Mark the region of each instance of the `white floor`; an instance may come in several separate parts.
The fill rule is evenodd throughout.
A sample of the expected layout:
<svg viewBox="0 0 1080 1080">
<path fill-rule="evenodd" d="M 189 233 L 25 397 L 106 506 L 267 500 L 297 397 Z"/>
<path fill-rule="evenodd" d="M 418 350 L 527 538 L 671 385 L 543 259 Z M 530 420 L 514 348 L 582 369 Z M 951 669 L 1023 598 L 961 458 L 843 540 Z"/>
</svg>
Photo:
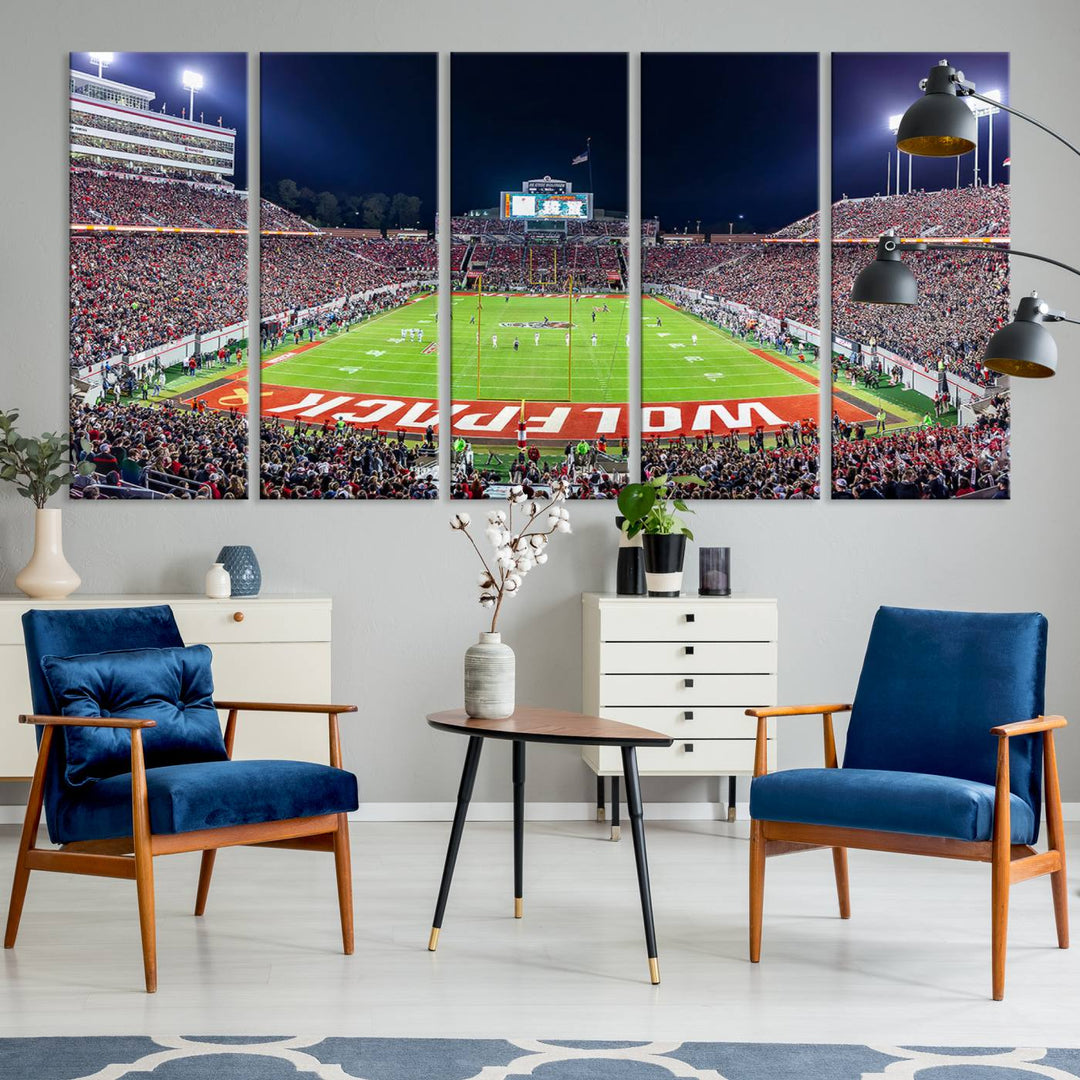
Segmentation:
<svg viewBox="0 0 1080 1080">
<path fill-rule="evenodd" d="M 851 852 L 852 920 L 837 918 L 830 856 L 815 852 L 769 860 L 762 964 L 746 962 L 746 826 L 656 821 L 648 836 L 663 983 L 649 985 L 631 842 L 609 843 L 604 826 L 586 822 L 527 825 L 525 919 L 513 920 L 511 826 L 482 822 L 468 826 L 437 955 L 425 949 L 449 825 L 437 823 L 353 825 L 357 954 L 341 956 L 331 859 L 319 854 L 237 849 L 220 853 L 206 917 L 192 917 L 197 855 L 156 860 L 160 990 L 144 995 L 133 884 L 54 874 L 33 874 L 17 948 L 2 954 L 0 1035 L 97 1034 L 300 1034 L 783 1041 L 897 1044 L 1080 1046 L 1080 946 L 1066 953 L 1056 949 L 1048 881 L 1037 880 L 1014 887 L 1006 1002 L 989 1000 L 989 867 L 958 862 Z M 17 830 L 0 828 L 0 888 L 6 894 Z M 1071 825 L 1071 861 L 1080 873 L 1080 828 Z"/>
</svg>

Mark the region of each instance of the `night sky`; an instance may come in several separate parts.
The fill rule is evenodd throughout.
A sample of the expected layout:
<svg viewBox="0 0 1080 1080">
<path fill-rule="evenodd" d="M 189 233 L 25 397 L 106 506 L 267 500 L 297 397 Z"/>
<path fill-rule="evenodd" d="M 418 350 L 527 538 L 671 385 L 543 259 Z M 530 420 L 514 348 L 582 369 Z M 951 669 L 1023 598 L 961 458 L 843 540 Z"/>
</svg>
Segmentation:
<svg viewBox="0 0 1080 1080">
<path fill-rule="evenodd" d="M 663 230 L 690 228 L 700 219 L 702 232 L 728 231 L 728 222 L 735 222 L 734 231 L 771 232 L 814 211 L 818 205 L 818 62 L 816 54 L 694 53 L 647 53 L 642 56 L 642 217 L 659 216 Z"/>
<path fill-rule="evenodd" d="M 433 227 L 437 198 L 437 58 L 435 53 L 270 53 L 261 55 L 260 112 L 261 187 L 271 198 L 280 179 L 289 178 L 317 192 L 328 190 L 340 196 L 376 193 L 418 195 L 422 201 L 421 224 Z"/>
<path fill-rule="evenodd" d="M 629 63 L 626 53 L 454 53 L 451 58 L 452 92 L 451 207 L 454 214 L 496 206 L 501 191 L 520 190 L 522 181 L 547 175 L 572 182 L 575 191 L 589 191 L 589 166 L 570 166 L 571 159 L 582 152 L 591 136 L 594 205 L 601 209 L 626 212 L 628 203 L 627 154 L 628 132 L 627 80 Z"/>
<path fill-rule="evenodd" d="M 1004 102 L 1010 103 L 1008 53 L 944 53 L 835 53 L 832 58 L 832 177 L 834 202 L 843 195 L 857 197 L 886 192 L 886 160 L 891 151 L 894 173 L 896 162 L 895 135 L 888 130 L 888 117 L 902 112 L 921 95 L 918 84 L 938 61 L 945 58 L 975 83 L 977 91 L 1001 90 Z M 937 190 L 956 185 L 956 160 L 917 157 L 913 159 L 913 189 Z M 1010 170 L 1001 164 L 1009 154 L 1009 116 L 1001 112 L 994 117 L 994 147 L 993 178 L 996 184 L 1008 180 Z M 985 144 L 988 120 L 979 120 L 980 142 L 979 151 L 981 180 L 986 183 L 987 151 Z M 960 158 L 961 185 L 973 182 L 974 153 Z M 904 154 L 901 167 L 902 190 L 906 191 L 907 159 Z"/>
<path fill-rule="evenodd" d="M 204 75 L 204 89 L 196 93 L 194 120 L 198 120 L 201 111 L 205 123 L 216 125 L 219 115 L 225 126 L 237 129 L 235 173 L 231 179 L 237 189 L 247 189 L 247 114 L 246 55 L 242 53 L 209 52 L 205 53 L 153 53 L 124 52 L 115 54 L 114 61 L 102 72 L 105 78 L 155 92 L 157 96 L 151 104 L 152 111 L 159 112 L 164 102 L 166 115 L 178 117 L 189 105 L 189 92 L 182 87 L 182 70 L 191 69 Z M 97 67 L 85 52 L 71 53 L 71 68 L 96 75 Z"/>
</svg>

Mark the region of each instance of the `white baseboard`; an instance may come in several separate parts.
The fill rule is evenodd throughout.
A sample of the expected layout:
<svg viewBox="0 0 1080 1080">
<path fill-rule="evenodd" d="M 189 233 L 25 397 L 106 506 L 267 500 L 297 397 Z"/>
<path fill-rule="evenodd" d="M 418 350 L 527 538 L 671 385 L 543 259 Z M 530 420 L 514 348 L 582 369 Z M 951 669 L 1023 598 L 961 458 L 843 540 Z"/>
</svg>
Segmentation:
<svg viewBox="0 0 1080 1080">
<path fill-rule="evenodd" d="M 358 822 L 393 822 L 452 821 L 455 803 L 451 802 L 426 803 L 416 802 L 397 803 L 364 803 L 349 819 Z M 723 804 L 698 802 L 645 803 L 645 819 L 699 821 L 726 820 L 726 808 Z M 569 803 L 533 802 L 526 805 L 526 819 L 530 821 L 562 821 L 595 820 L 595 804 L 588 802 Z M 469 819 L 475 821 L 511 821 L 513 804 L 507 802 L 477 803 L 470 804 Z M 22 825 L 25 808 L 17 804 L 0 804 L 0 825 Z M 1063 818 L 1069 822 L 1080 821 L 1080 802 L 1067 802 L 1063 804 Z M 737 806 L 737 819 L 744 820 L 748 817 L 748 803 L 739 802 Z"/>
</svg>

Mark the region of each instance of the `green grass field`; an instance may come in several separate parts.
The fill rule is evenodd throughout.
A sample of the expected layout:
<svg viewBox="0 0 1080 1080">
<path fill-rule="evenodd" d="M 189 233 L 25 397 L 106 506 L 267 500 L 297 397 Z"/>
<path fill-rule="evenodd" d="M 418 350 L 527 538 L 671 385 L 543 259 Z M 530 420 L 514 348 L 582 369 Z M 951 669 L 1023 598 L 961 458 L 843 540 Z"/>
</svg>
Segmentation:
<svg viewBox="0 0 1080 1080">
<path fill-rule="evenodd" d="M 814 393 L 814 389 L 808 381 L 777 366 L 751 352 L 755 347 L 791 364 L 797 362 L 797 357 L 785 357 L 754 342 L 745 342 L 683 310 L 650 296 L 642 299 L 642 398 L 644 402 L 757 399 Z M 816 376 L 816 363 L 808 362 L 799 367 Z"/>
<path fill-rule="evenodd" d="M 571 321 L 569 297 L 495 294 L 485 294 L 478 314 L 476 294 L 455 294 L 452 299 L 453 311 L 452 396 L 456 399 L 492 399 L 602 403 L 626 402 L 628 394 L 628 305 L 625 296 L 586 295 L 574 301 Z M 566 346 L 567 322 L 572 322 L 570 348 Z M 593 308 L 602 308 L 605 303 L 610 310 L 592 317 Z M 479 385 L 477 375 L 477 340 L 480 344 Z M 561 326 L 541 326 L 545 318 Z M 512 349 L 515 336 L 519 339 L 519 350 Z"/>
<path fill-rule="evenodd" d="M 373 317 L 343 332 L 328 337 L 314 348 L 288 356 L 297 348 L 290 343 L 264 355 L 263 361 L 269 363 L 262 373 L 263 383 L 317 390 L 357 394 L 388 394 L 435 400 L 437 394 L 438 374 L 436 300 L 435 294 L 426 294 L 393 310 Z M 402 337 L 402 329 L 423 330 L 423 342 Z"/>
</svg>

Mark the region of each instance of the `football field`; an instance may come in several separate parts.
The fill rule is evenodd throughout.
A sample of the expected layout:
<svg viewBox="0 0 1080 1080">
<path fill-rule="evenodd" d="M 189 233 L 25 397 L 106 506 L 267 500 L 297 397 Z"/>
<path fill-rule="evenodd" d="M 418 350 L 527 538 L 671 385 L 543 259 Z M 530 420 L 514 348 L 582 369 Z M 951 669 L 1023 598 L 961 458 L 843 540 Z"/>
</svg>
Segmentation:
<svg viewBox="0 0 1080 1080">
<path fill-rule="evenodd" d="M 452 396 L 455 400 L 560 401 L 603 404 L 626 402 L 628 393 L 628 306 L 625 294 L 582 295 L 571 301 L 567 295 L 484 294 L 480 304 L 476 293 L 454 293 L 453 302 Z"/>
</svg>

